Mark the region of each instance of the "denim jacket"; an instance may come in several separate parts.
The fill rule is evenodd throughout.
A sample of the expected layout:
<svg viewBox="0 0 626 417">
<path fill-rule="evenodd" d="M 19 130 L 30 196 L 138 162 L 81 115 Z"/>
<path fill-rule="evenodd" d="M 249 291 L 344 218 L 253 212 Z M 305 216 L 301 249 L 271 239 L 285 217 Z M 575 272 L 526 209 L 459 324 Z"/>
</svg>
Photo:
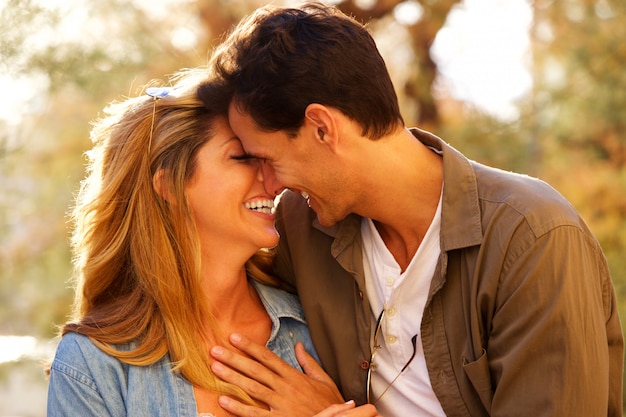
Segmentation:
<svg viewBox="0 0 626 417">
<path fill-rule="evenodd" d="M 48 396 L 47 415 L 51 417 L 60 416 L 114 416 L 153 417 L 157 416 L 180 417 L 197 417 L 197 412 L 193 386 L 179 374 L 172 372 L 168 355 L 150 366 L 134 366 L 123 363 L 101 351 L 85 336 L 75 333 L 67 333 L 60 341 L 51 368 Z M 288 363 L 296 368 L 301 369 L 295 356 L 294 346 L 297 341 L 302 342 L 307 351 L 317 359 L 317 355 L 313 346 L 300 304 L 296 296 L 278 289 L 259 284 L 252 281 L 272 321 L 272 331 L 266 346 Z M 128 349 L 127 345 L 119 349 Z"/>
</svg>

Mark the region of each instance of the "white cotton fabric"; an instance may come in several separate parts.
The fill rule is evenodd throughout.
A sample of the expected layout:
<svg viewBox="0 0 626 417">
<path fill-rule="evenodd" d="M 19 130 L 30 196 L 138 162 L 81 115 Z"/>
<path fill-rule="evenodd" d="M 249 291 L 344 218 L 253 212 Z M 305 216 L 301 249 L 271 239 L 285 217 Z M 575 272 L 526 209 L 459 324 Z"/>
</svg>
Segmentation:
<svg viewBox="0 0 626 417">
<path fill-rule="evenodd" d="M 397 375 L 409 359 L 413 351 L 411 339 L 417 333 L 416 355 L 410 365 L 391 387 L 375 404 L 380 414 L 387 417 L 402 416 L 446 416 L 432 388 L 427 369 L 420 336 L 420 325 L 430 285 L 440 253 L 441 197 L 434 218 L 418 250 L 404 273 L 385 245 L 372 220 L 364 218 L 361 225 L 361 231 L 363 242 L 363 254 L 366 288 L 371 308 L 372 326 L 372 344 L 376 321 L 381 311 L 386 307 L 386 311 L 377 343 L 382 347 L 377 350 L 375 360 L 377 367 L 372 373 L 372 391 L 371 400 L 375 401 Z"/>
</svg>

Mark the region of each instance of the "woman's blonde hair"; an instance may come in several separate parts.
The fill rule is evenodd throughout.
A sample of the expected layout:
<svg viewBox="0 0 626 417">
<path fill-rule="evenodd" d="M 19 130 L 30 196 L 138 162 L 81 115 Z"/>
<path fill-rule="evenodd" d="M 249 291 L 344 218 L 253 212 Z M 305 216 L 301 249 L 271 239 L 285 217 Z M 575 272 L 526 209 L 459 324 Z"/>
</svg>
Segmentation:
<svg viewBox="0 0 626 417">
<path fill-rule="evenodd" d="M 210 370 L 207 345 L 221 341 L 221 336 L 207 305 L 200 284 L 200 247 L 195 225 L 184 192 L 186 183 L 194 174 L 197 153 L 202 145 L 214 136 L 214 119 L 226 116 L 220 110 L 200 101 L 196 93 L 198 84 L 207 78 L 208 70 L 199 68 L 180 72 L 172 77 L 173 90 L 161 99 L 146 95 L 113 103 L 105 109 L 106 116 L 96 121 L 91 133 L 93 148 L 88 153 L 89 165 L 71 214 L 73 227 L 72 246 L 74 258 L 76 289 L 72 320 L 62 327 L 61 333 L 76 332 L 88 336 L 100 349 L 126 363 L 134 365 L 149 365 L 169 354 L 174 369 L 195 385 L 251 400 L 242 391 L 217 379 Z M 260 250 L 246 265 L 250 275 L 264 283 L 275 284 L 268 272 L 272 254 Z M 154 178 L 158 173 L 159 183 L 177 203 L 169 204 L 155 191 Z M 127 351 L 117 350 L 115 345 L 129 343 L 133 348 Z M 214 330 L 208 336 L 206 327 Z"/>
</svg>

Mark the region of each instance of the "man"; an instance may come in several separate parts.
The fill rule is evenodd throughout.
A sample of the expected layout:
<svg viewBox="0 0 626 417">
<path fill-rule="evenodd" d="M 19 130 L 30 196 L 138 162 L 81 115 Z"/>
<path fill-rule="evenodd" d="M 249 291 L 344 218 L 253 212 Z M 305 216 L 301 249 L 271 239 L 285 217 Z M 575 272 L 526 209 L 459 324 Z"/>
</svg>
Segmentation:
<svg viewBox="0 0 626 417">
<path fill-rule="evenodd" d="M 217 78 L 199 89 L 202 100 L 221 100 L 227 106 L 230 124 L 249 154 L 264 161 L 265 189 L 278 195 L 287 186 L 278 208 L 277 227 L 281 236 L 275 267 L 277 275 L 293 286 L 300 296 L 314 342 L 325 369 L 346 398 L 375 405 L 382 416 L 621 416 L 623 342 L 614 289 L 601 247 L 571 205 L 552 188 L 537 179 L 493 169 L 469 160 L 437 137 L 419 129 L 405 129 L 387 69 L 367 29 L 329 6 L 310 4 L 297 9 L 266 7 L 244 20 L 217 51 L 212 62 Z M 241 386 L 276 410 L 304 410 L 283 415 L 311 415 L 333 401 L 327 381 L 310 362 L 304 368 L 311 378 L 289 372 L 261 347 L 235 337 L 232 343 L 259 362 L 218 349 L 216 374 Z M 266 415 L 223 398 L 229 410 L 243 416 Z"/>
</svg>

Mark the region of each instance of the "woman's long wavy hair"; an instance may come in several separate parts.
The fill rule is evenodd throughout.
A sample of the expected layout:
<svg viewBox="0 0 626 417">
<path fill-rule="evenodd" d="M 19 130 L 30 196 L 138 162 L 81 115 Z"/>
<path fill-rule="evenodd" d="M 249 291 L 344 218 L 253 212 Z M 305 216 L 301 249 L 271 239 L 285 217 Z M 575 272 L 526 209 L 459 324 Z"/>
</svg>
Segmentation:
<svg viewBox="0 0 626 417">
<path fill-rule="evenodd" d="M 185 194 L 185 185 L 195 173 L 197 151 L 214 136 L 214 119 L 225 115 L 220 110 L 200 101 L 196 92 L 199 83 L 207 78 L 207 69 L 184 70 L 172 77 L 173 89 L 169 95 L 156 99 L 147 95 L 116 102 L 105 109 L 105 116 L 95 123 L 91 133 L 93 148 L 88 154 L 89 162 L 86 177 L 82 183 L 71 214 L 73 228 L 72 247 L 74 258 L 76 289 L 72 320 L 62 327 L 61 334 L 76 332 L 88 336 L 100 349 L 126 363 L 134 365 L 149 365 L 169 354 L 173 369 L 195 385 L 250 400 L 242 391 L 217 379 L 210 370 L 207 346 L 222 339 L 201 288 L 199 239 Z M 249 276 L 266 283 L 275 284 L 268 272 L 272 254 L 261 249 L 246 265 Z M 169 205 L 155 190 L 154 179 L 159 172 L 160 184 L 177 203 Z M 130 344 L 132 350 L 118 350 L 115 345 Z"/>
</svg>

